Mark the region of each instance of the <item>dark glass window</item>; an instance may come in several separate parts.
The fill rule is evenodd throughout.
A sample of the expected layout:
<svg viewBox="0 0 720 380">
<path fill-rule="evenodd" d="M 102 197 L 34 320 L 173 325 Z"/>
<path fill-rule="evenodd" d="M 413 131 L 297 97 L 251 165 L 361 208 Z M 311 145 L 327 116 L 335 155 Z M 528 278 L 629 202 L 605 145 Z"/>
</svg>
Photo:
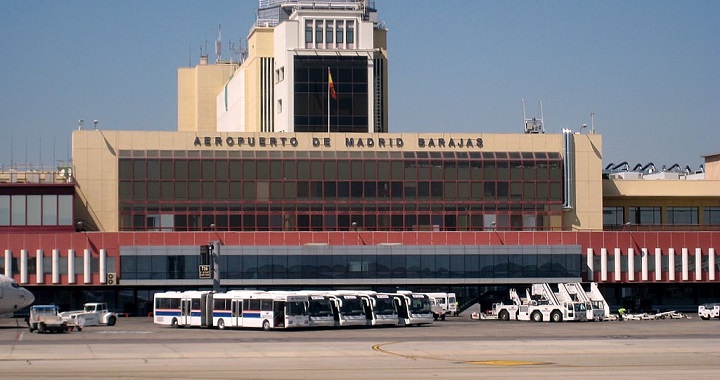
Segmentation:
<svg viewBox="0 0 720 380">
<path fill-rule="evenodd" d="M 366 230 L 414 230 L 418 229 L 463 230 L 482 230 L 486 214 L 494 214 L 497 229 L 534 230 L 543 227 L 536 222 L 561 213 L 562 181 L 534 174 L 547 171 L 548 166 L 562 167 L 560 160 L 543 158 L 543 164 L 535 164 L 527 152 L 519 152 L 520 158 L 509 163 L 509 155 L 498 152 L 403 152 L 390 159 L 388 152 L 360 151 L 355 150 L 332 152 L 285 151 L 259 152 L 248 150 L 201 159 L 187 157 L 201 155 L 194 151 L 183 152 L 161 151 L 150 160 L 140 153 L 138 158 L 119 159 L 119 222 L 121 230 L 145 230 L 159 227 L 155 221 L 160 214 L 166 215 L 170 223 L 161 227 L 179 231 L 207 230 L 213 223 L 217 229 L 240 231 L 280 230 L 347 230 L 353 221 Z M 17 207 L 8 200 L 0 213 L 13 223 L 35 223 L 35 208 L 17 200 Z M 687 212 L 694 223 L 699 221 L 698 209 L 669 208 L 669 217 L 678 224 Z M 659 220 L 659 208 L 632 209 L 637 220 Z M 511 172 L 514 164 L 522 167 L 522 175 L 508 175 L 512 179 L 498 180 L 499 167 Z M 702 223 L 713 223 L 717 210 L 704 208 Z M 55 219 L 55 215 L 44 207 L 41 218 Z M 466 153 L 463 161 L 456 161 L 459 153 Z M 350 72 L 361 77 L 364 69 Z M 621 218 L 622 210 L 618 209 L 614 218 Z M 606 225 L 610 209 L 606 208 Z"/>
</svg>

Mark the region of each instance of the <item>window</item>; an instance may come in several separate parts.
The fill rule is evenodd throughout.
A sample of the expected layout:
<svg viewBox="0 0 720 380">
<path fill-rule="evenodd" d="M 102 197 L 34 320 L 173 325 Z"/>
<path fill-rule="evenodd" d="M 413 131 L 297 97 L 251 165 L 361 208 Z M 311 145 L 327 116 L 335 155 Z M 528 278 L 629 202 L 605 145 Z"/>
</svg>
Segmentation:
<svg viewBox="0 0 720 380">
<path fill-rule="evenodd" d="M 720 225 L 720 207 L 704 207 L 704 225 Z M 0 204 L 0 213 L 2 209 L 1 201 Z M 0 218 L 2 217 L 0 214 Z"/>
<path fill-rule="evenodd" d="M 10 224 L 10 196 L 6 195 L 0 195 L 0 226 L 6 226 Z"/>
<path fill-rule="evenodd" d="M 635 224 L 642 224 L 657 225 L 661 224 L 661 207 L 633 207 L 635 206 L 629 208 L 629 222 Z"/>
<path fill-rule="evenodd" d="M 317 21 L 316 25 L 315 42 L 317 44 L 322 44 L 323 42 L 323 22 L 321 21 Z"/>
<path fill-rule="evenodd" d="M 312 21 L 306 21 L 305 32 L 305 40 L 306 44 L 312 44 L 313 42 L 313 28 Z"/>
<path fill-rule="evenodd" d="M 27 195 L 27 225 L 37 226 L 41 225 L 41 207 L 42 209 L 41 201 L 42 197 L 39 195 Z"/>
<path fill-rule="evenodd" d="M 349 44 L 353 44 L 354 42 L 354 26 L 352 22 L 349 22 L 347 26 L 347 31 L 346 36 L 347 34 L 346 42 Z"/>
<path fill-rule="evenodd" d="M 333 41 L 333 30 L 332 23 L 331 21 L 327 21 L 326 34 L 326 43 L 331 44 Z"/>
<path fill-rule="evenodd" d="M 623 207 L 612 206 L 608 206 L 603 208 L 603 226 L 616 226 L 624 224 Z"/>
<path fill-rule="evenodd" d="M 57 212 L 58 220 L 57 225 L 73 225 L 74 214 L 73 205 L 73 195 L 58 195 L 58 207 Z"/>
<path fill-rule="evenodd" d="M 668 207 L 667 210 L 668 224 L 683 225 L 691 225 L 698 224 L 698 207 Z"/>
<path fill-rule="evenodd" d="M 23 195 L 12 195 L 11 198 L 12 225 L 26 225 L 26 197 Z"/>
<path fill-rule="evenodd" d="M 341 22 L 337 25 L 336 34 L 336 43 L 338 44 L 342 44 L 344 39 L 344 30 Z"/>
</svg>

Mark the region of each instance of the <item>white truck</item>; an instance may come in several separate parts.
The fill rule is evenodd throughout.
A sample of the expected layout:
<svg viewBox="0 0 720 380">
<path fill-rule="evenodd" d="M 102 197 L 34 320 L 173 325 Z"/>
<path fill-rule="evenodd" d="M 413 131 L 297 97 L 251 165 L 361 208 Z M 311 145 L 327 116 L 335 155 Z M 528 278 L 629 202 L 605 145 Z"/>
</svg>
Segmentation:
<svg viewBox="0 0 720 380">
<path fill-rule="evenodd" d="M 27 320 L 30 332 L 38 331 L 38 333 L 53 332 L 63 332 L 76 330 L 81 331 L 83 326 L 81 321 L 67 321 L 60 317 L 58 313 L 59 309 L 57 305 L 36 305 L 31 306 Z"/>
<path fill-rule="evenodd" d="M 588 321 L 587 308 L 586 302 L 568 300 L 560 301 L 557 296 L 550 288 L 549 284 L 532 284 L 532 295 L 526 290 L 526 296 L 521 299 L 518 295 L 516 289 L 510 289 L 510 297 L 513 303 L 510 305 L 505 305 L 501 303 L 494 304 L 492 312 L 500 320 L 506 321 L 510 320 L 531 321 L 539 322 L 546 321 L 558 322 L 565 321 Z"/>
<path fill-rule="evenodd" d="M 69 322 L 81 323 L 84 326 L 94 326 L 103 324 L 109 326 L 114 326 L 118 317 L 116 313 L 109 311 L 106 303 L 85 303 L 83 310 L 63 312 L 59 314 L 62 319 Z"/>
<path fill-rule="evenodd" d="M 720 303 L 706 303 L 698 306 L 698 316 L 704 320 L 708 320 L 714 318 L 720 318 Z"/>
<path fill-rule="evenodd" d="M 456 299 L 455 293 L 441 293 L 425 293 L 429 298 L 434 321 L 439 319 L 444 320 L 447 315 L 453 315 L 457 312 L 457 308 Z"/>
</svg>

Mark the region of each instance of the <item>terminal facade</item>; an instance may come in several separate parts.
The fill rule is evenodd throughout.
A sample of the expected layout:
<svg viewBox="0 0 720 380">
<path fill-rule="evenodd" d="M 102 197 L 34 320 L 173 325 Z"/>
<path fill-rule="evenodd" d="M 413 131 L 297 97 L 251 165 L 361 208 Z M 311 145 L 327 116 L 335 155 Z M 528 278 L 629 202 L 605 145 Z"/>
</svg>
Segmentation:
<svg viewBox="0 0 720 380">
<path fill-rule="evenodd" d="M 518 134 L 466 133 L 389 133 L 387 123 L 387 36 L 371 1 L 308 2 L 263 0 L 248 41 L 248 55 L 240 62 L 219 59 L 211 65 L 205 55 L 196 67 L 178 69 L 178 128 L 177 132 L 86 130 L 73 131 L 73 163 L 60 171 L 3 171 L 0 175 L 0 270 L 34 292 L 39 300 L 73 306 L 99 298 L 121 311 L 141 315 L 150 311 L 153 292 L 214 287 L 212 281 L 199 275 L 201 247 L 211 245 L 218 264 L 221 288 L 304 289 L 357 288 L 382 290 L 455 291 L 465 303 L 494 300 L 509 287 L 539 282 L 598 282 L 610 304 L 634 307 L 686 307 L 720 298 L 718 251 L 720 244 L 720 155 L 706 156 L 703 171 L 603 166 L 601 134 L 547 133 L 534 127 Z"/>
</svg>

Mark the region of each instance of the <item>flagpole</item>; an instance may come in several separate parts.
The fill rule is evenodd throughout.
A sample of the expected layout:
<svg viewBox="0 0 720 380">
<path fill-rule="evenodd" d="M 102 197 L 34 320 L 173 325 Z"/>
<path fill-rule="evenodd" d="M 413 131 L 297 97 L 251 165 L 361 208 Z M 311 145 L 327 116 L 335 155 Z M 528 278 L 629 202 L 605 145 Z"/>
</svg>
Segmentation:
<svg viewBox="0 0 720 380">
<path fill-rule="evenodd" d="M 327 123 L 328 128 L 327 130 L 329 134 L 330 132 L 330 87 L 329 82 L 330 78 L 328 74 L 327 98 Z M 330 73 L 330 69 L 328 66 L 328 73 Z"/>
</svg>

